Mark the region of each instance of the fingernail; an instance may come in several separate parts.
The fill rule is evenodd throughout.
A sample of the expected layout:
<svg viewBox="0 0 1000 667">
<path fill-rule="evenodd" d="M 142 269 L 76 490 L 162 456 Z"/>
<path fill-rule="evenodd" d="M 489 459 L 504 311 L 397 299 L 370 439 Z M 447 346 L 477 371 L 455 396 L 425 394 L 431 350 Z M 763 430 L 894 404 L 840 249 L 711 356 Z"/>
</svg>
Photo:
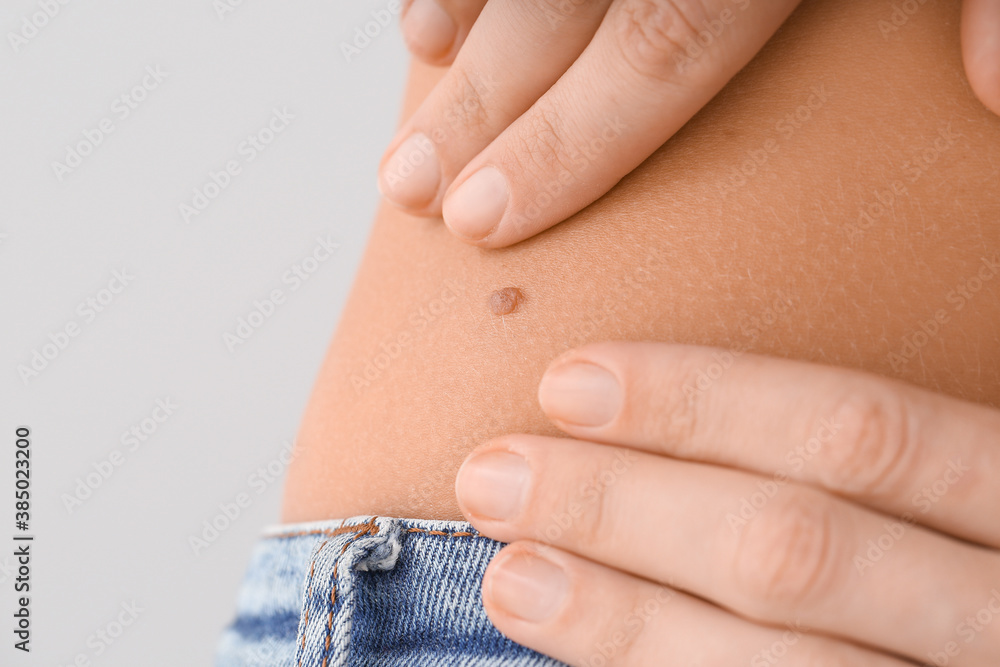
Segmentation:
<svg viewBox="0 0 1000 667">
<path fill-rule="evenodd" d="M 395 203 L 404 207 L 419 208 L 429 203 L 436 195 L 441 179 L 440 165 L 433 142 L 425 134 L 417 133 L 404 140 L 385 164 L 380 173 L 379 185 L 383 195 Z"/>
<path fill-rule="evenodd" d="M 402 28 L 404 39 L 411 50 L 426 57 L 439 57 L 451 50 L 457 35 L 457 25 L 448 13 L 434 0 L 414 0 L 402 20 Z"/>
<path fill-rule="evenodd" d="M 520 456 L 506 452 L 494 451 L 476 455 L 466 461 L 459 471 L 456 483 L 456 492 L 461 503 L 471 513 L 482 517 L 500 520 L 510 519 L 519 513 L 524 493 L 530 479 L 530 469 L 526 461 Z"/>
<path fill-rule="evenodd" d="M 446 198 L 443 204 L 443 218 L 450 229 L 459 236 L 471 240 L 481 240 L 490 234 L 500 222 L 506 210 L 509 198 L 509 193 L 506 179 L 495 167 L 484 167 L 471 176 Z"/>
<path fill-rule="evenodd" d="M 609 423 L 619 412 L 622 404 L 622 392 L 616 376 L 600 366 L 584 362 L 573 362 L 559 365 L 548 370 L 540 383 L 538 397 L 544 412 L 551 418 L 577 425 L 595 427 Z"/>
<path fill-rule="evenodd" d="M 507 612 L 524 620 L 532 622 L 541 622 L 551 617 L 559 609 L 567 595 L 569 588 L 569 580 L 564 570 L 547 559 L 528 553 L 519 553 L 500 561 L 491 574 L 489 590 L 492 601 Z"/>
</svg>

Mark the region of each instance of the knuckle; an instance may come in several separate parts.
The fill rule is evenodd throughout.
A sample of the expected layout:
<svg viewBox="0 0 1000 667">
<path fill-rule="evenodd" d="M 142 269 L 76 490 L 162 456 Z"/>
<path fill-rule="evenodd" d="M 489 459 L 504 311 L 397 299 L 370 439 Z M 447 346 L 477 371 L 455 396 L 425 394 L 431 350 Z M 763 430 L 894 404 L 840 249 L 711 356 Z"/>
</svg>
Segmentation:
<svg viewBox="0 0 1000 667">
<path fill-rule="evenodd" d="M 624 400 L 623 418 L 629 423 L 634 425 L 645 442 L 659 442 L 672 455 L 687 459 L 700 458 L 708 453 L 703 450 L 709 439 L 697 437 L 704 421 L 703 416 L 710 398 L 715 368 L 706 364 L 707 358 L 697 355 L 679 355 L 672 363 L 664 365 L 653 378 L 637 377 L 627 379 L 626 386 L 633 387 L 635 396 L 646 396 L 645 402 Z"/>
<path fill-rule="evenodd" d="M 625 537 L 618 534 L 623 525 L 620 497 L 615 491 L 621 477 L 627 472 L 628 466 L 620 469 L 616 461 L 606 460 L 590 469 L 578 486 L 553 497 L 548 506 L 549 510 L 545 523 L 543 539 L 551 542 L 585 544 L 591 547 L 611 543 L 618 543 L 619 538 Z"/>
<path fill-rule="evenodd" d="M 802 489 L 789 489 L 774 497 L 760 515 L 751 522 L 741 534 L 736 557 L 736 581 L 752 612 L 763 618 L 773 615 L 775 604 L 785 610 L 793 610 L 816 599 L 829 589 L 836 562 L 835 554 L 833 506 L 818 493 Z"/>
<path fill-rule="evenodd" d="M 663 585 L 657 585 L 651 589 L 645 586 L 636 587 L 634 591 L 628 598 L 630 605 L 621 617 L 622 621 L 618 626 L 618 631 L 610 633 L 611 651 L 606 650 L 609 644 L 604 644 L 602 654 L 608 656 L 606 664 L 594 658 L 584 664 L 605 664 L 626 667 L 638 667 L 651 664 L 651 660 L 663 651 L 663 629 L 669 621 L 663 616 L 669 616 L 671 612 L 665 612 L 666 605 L 670 605 L 676 593 L 673 589 Z"/>
<path fill-rule="evenodd" d="M 703 2 L 696 0 L 625 0 L 617 14 L 615 29 L 618 45 L 627 64 L 638 74 L 645 78 L 673 80 L 684 68 L 688 46 L 697 40 L 700 25 L 708 18 Z"/>
<path fill-rule="evenodd" d="M 567 134 L 565 124 L 556 111 L 540 104 L 522 117 L 523 124 L 515 135 L 511 153 L 518 162 L 518 168 L 525 172 L 551 178 L 554 171 L 570 171 L 565 163 Z"/>
<path fill-rule="evenodd" d="M 591 27 L 596 19 L 603 17 L 606 12 L 606 4 L 589 0 L 534 0 L 530 2 L 517 2 L 509 4 L 518 10 L 526 13 L 530 19 L 530 35 L 545 39 L 554 32 L 561 30 L 566 30 L 567 26 Z"/>
<path fill-rule="evenodd" d="M 613 509 L 612 495 L 606 486 L 601 486 L 599 478 L 596 477 L 589 482 L 593 492 L 586 496 L 585 509 L 581 514 L 581 519 L 578 523 L 575 531 L 577 539 L 583 543 L 592 545 L 604 543 L 613 538 L 616 523 L 613 518 L 616 514 Z M 572 518 L 572 504 L 568 509 Z"/>
<path fill-rule="evenodd" d="M 554 17 L 552 16 L 567 17 L 572 15 L 580 5 L 585 4 L 587 0 L 536 0 L 531 5 L 525 4 L 524 9 L 529 9 L 537 16 Z"/>
<path fill-rule="evenodd" d="M 915 453 L 914 432 L 909 423 L 911 412 L 905 400 L 896 392 L 888 388 L 879 387 L 853 391 L 835 403 L 831 418 L 820 424 L 816 432 L 820 454 L 818 474 L 822 483 L 829 488 L 868 498 L 895 496 L 905 481 Z M 827 435 L 823 438 L 824 427 Z"/>
<path fill-rule="evenodd" d="M 570 142 L 566 124 L 556 111 L 539 104 L 516 122 L 516 131 L 504 137 L 503 161 L 506 172 L 516 174 L 521 185 L 517 213 L 511 217 L 504 235 L 496 238 L 512 242 L 533 234 L 565 217 L 556 215 L 564 205 L 563 199 L 575 183 L 581 182 L 582 169 L 574 160 L 575 147 Z"/>
<path fill-rule="evenodd" d="M 559 153 L 564 132 L 563 123 L 557 114 L 546 108 L 540 106 L 524 117 L 527 126 L 518 139 L 522 144 L 522 151 L 544 165 L 555 155 Z"/>
<path fill-rule="evenodd" d="M 643 618 L 641 609 L 647 600 L 637 591 L 627 597 L 625 604 L 617 610 L 630 626 L 623 630 L 621 624 L 609 624 L 596 633 L 592 644 L 593 652 L 583 664 L 588 665 L 598 664 L 610 667 L 636 667 L 649 664 L 649 651 L 644 649 L 646 629 L 646 623 L 639 623 L 638 619 Z M 637 615 L 636 610 L 640 610 Z"/>
<path fill-rule="evenodd" d="M 489 96 L 496 84 L 491 84 L 463 69 L 453 67 L 449 76 L 454 77 L 446 88 L 445 94 L 438 112 L 440 118 L 443 122 L 443 131 L 449 136 L 464 136 L 470 132 L 487 134 L 492 130 L 494 121 L 490 111 Z"/>
</svg>

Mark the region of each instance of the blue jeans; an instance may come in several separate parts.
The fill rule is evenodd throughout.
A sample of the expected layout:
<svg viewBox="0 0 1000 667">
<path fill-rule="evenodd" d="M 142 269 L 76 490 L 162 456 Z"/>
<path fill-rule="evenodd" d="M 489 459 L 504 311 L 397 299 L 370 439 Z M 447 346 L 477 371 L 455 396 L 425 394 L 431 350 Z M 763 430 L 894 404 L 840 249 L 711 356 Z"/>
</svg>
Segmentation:
<svg viewBox="0 0 1000 667">
<path fill-rule="evenodd" d="M 295 667 L 465 665 L 560 666 L 559 662 L 517 644 L 502 635 L 488 620 L 481 602 L 480 587 L 485 567 L 504 544 L 479 535 L 467 522 L 419 520 L 365 516 L 345 520 L 279 526 L 266 532 L 256 547 L 238 599 L 237 617 L 221 639 L 216 666 L 286 665 Z"/>
</svg>

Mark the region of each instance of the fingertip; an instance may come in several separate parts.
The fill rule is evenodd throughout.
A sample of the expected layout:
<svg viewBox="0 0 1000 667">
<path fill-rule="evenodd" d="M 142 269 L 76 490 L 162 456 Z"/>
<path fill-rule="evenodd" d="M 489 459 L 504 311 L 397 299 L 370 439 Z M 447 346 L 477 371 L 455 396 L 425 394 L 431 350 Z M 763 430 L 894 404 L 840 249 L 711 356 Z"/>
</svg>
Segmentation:
<svg viewBox="0 0 1000 667">
<path fill-rule="evenodd" d="M 1000 115 L 1000 67 L 993 67 L 991 71 L 980 72 L 976 74 L 969 72 L 970 81 L 973 91 L 979 100 L 991 111 L 996 115 Z M 1000 51 L 998 51 L 996 58 L 1000 58 Z"/>
<path fill-rule="evenodd" d="M 458 25 L 449 13 L 435 0 L 414 0 L 404 12 L 401 25 L 404 39 L 411 54 L 431 65 L 448 65 L 453 59 L 453 49 L 458 31 Z"/>
<path fill-rule="evenodd" d="M 477 171 L 446 195 L 442 208 L 442 215 L 445 223 L 455 236 L 469 243 L 482 244 L 499 226 L 506 212 L 510 197 L 509 187 L 506 178 L 496 167 L 486 166 Z"/>
<path fill-rule="evenodd" d="M 390 147 L 388 155 L 383 158 L 378 174 L 377 183 L 379 191 L 387 201 L 407 211 L 416 212 L 427 208 L 434 200 L 441 184 L 441 166 L 434 142 L 423 133 L 418 132 L 411 135 L 405 140 Z"/>
<path fill-rule="evenodd" d="M 588 359 L 576 361 L 569 361 L 547 370 L 538 388 L 538 399 L 543 411 L 551 420 L 571 426 L 590 428 L 597 428 L 610 424 L 621 411 L 624 400 L 624 393 L 619 379 L 611 370 Z"/>
<path fill-rule="evenodd" d="M 962 36 L 962 47 L 963 59 L 967 75 L 973 91 L 983 104 L 994 113 L 1000 115 L 1000 0 L 966 0 L 963 9 Z"/>
<path fill-rule="evenodd" d="M 572 580 L 562 563 L 546 557 L 540 550 L 531 549 L 519 543 L 505 548 L 492 561 L 483 580 L 482 590 L 484 606 L 491 617 L 506 617 L 526 626 L 544 625 L 559 617 L 560 613 L 571 598 Z"/>
</svg>

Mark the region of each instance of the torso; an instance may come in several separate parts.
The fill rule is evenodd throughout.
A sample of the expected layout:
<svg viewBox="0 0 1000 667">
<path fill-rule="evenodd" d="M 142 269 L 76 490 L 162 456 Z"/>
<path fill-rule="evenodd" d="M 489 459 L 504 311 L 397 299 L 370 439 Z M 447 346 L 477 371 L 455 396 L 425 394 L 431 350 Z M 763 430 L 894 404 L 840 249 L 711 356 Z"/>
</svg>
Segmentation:
<svg viewBox="0 0 1000 667">
<path fill-rule="evenodd" d="M 608 195 L 557 228 L 506 250 L 484 251 L 455 241 L 438 221 L 417 220 L 385 207 L 377 217 L 369 248 L 306 412 L 286 488 L 285 521 L 327 519 L 368 513 L 419 518 L 460 519 L 453 488 L 455 472 L 470 449 L 506 431 L 557 434 L 536 405 L 537 382 L 549 361 L 570 347 L 606 339 L 673 341 L 721 346 L 869 370 L 973 401 L 1000 406 L 1000 121 L 978 103 L 965 82 L 959 51 L 959 3 L 930 0 L 892 31 L 892 2 L 865 0 L 807 1 L 758 58 L 700 115 Z M 511 313 L 494 315 L 490 295 L 514 286 L 523 296 Z"/>
</svg>

